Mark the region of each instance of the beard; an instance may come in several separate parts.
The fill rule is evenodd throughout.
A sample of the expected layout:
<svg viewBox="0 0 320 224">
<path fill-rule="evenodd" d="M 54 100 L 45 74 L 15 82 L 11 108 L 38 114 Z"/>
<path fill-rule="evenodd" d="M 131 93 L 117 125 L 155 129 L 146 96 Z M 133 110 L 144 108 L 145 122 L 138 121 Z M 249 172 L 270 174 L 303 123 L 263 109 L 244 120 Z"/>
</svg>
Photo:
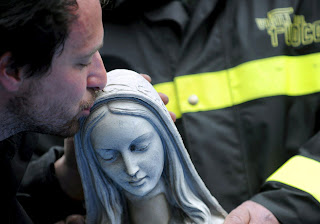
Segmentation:
<svg viewBox="0 0 320 224">
<path fill-rule="evenodd" d="M 82 100 L 79 104 L 79 110 L 75 112 L 71 112 L 66 102 L 70 102 L 66 99 L 64 103 L 63 101 L 48 105 L 49 99 L 43 100 L 42 104 L 34 100 L 36 95 L 36 97 L 42 96 L 41 93 L 43 93 L 40 88 L 33 86 L 24 94 L 17 96 L 10 100 L 7 106 L 9 114 L 13 115 L 15 120 L 19 122 L 20 127 L 25 130 L 39 133 L 59 136 L 64 138 L 71 137 L 78 131 L 80 126 L 79 121 L 81 111 L 90 107 L 93 103 L 96 97 L 96 93 L 93 90 L 90 92 L 92 96 L 90 101 L 86 102 Z"/>
</svg>

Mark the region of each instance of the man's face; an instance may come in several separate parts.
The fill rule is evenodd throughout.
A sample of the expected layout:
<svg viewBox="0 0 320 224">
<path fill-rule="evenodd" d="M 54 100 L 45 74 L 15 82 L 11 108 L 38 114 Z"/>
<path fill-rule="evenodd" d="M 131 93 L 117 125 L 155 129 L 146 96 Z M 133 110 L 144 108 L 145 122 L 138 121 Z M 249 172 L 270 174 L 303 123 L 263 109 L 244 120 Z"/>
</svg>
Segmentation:
<svg viewBox="0 0 320 224">
<path fill-rule="evenodd" d="M 47 75 L 40 78 L 33 78 L 25 79 L 24 84 L 24 92 L 13 100 L 11 106 L 15 106 L 15 108 L 23 108 L 18 113 L 23 124 L 27 126 L 28 130 L 44 133 L 59 135 L 65 137 L 72 136 L 79 129 L 78 118 L 89 115 L 89 110 L 95 99 L 95 91 L 103 88 L 106 84 L 106 72 L 100 55 L 98 49 L 102 46 L 103 40 L 103 29 L 101 12 L 101 8 L 99 0 L 78 0 L 79 8 L 77 11 L 78 18 L 71 26 L 71 32 L 64 45 L 62 53 L 55 55 L 52 62 L 52 66 Z"/>
</svg>

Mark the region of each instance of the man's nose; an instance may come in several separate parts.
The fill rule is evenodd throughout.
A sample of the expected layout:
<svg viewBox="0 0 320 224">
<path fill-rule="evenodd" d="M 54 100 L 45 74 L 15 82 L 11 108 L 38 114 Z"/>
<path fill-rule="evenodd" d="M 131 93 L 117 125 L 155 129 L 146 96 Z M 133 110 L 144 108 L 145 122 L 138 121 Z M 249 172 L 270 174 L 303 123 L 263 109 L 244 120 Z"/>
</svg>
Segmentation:
<svg viewBox="0 0 320 224">
<path fill-rule="evenodd" d="M 90 69 L 87 80 L 87 86 L 88 88 L 92 88 L 96 90 L 102 90 L 105 86 L 107 82 L 107 75 L 101 56 L 99 52 L 96 52 L 93 56 L 92 61 L 92 65 L 91 63 Z"/>
</svg>

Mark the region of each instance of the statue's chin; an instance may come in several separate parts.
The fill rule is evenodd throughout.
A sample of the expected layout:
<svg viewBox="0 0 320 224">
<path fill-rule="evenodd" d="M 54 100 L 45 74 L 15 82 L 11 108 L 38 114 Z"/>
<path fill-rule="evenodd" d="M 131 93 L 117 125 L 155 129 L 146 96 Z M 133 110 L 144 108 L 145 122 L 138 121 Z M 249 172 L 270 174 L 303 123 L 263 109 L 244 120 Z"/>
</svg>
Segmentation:
<svg viewBox="0 0 320 224">
<path fill-rule="evenodd" d="M 139 192 L 138 191 L 134 194 L 126 191 L 125 194 L 128 200 L 132 201 L 147 200 L 148 200 L 162 193 L 166 193 L 166 189 L 165 184 L 162 178 L 163 177 L 161 177 L 157 184 L 152 188 L 148 191 L 147 190 Z"/>
</svg>

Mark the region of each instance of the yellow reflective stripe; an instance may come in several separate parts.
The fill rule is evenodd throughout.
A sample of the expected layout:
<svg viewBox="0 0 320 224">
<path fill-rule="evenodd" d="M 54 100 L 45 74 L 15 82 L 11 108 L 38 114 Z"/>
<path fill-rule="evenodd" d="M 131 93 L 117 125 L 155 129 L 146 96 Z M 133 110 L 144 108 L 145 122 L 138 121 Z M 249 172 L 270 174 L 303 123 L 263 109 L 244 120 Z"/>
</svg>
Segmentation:
<svg viewBox="0 0 320 224">
<path fill-rule="evenodd" d="M 219 71 L 221 72 L 204 73 L 192 75 L 184 76 L 177 77 L 174 81 L 176 85 L 178 97 L 178 102 L 180 102 L 180 109 L 182 113 L 204 111 L 218 109 L 227 107 L 232 106 L 232 101 L 231 96 L 229 91 L 227 75 L 226 71 Z M 198 103 L 196 105 L 192 105 L 187 101 L 191 95 L 197 95 L 199 99 Z"/>
<path fill-rule="evenodd" d="M 266 181 L 273 181 L 280 182 L 285 184 L 296 188 L 311 194 L 314 198 L 320 202 L 320 180 L 319 176 L 320 170 L 320 162 L 314 160 L 306 157 L 300 156 L 294 156 L 289 160 L 273 174 Z"/>
<path fill-rule="evenodd" d="M 204 73 L 193 75 L 183 76 L 175 78 L 174 82 L 163 83 L 154 85 L 155 89 L 159 92 L 165 93 L 169 98 L 169 102 L 167 106 L 168 110 L 174 112 L 179 119 L 183 113 L 191 112 L 204 111 L 218 109 L 227 107 L 232 106 L 232 102 L 229 91 L 227 78 L 225 70 L 220 72 Z M 195 105 L 189 104 L 188 99 L 192 95 L 197 95 L 199 98 L 199 103 Z"/>
<path fill-rule="evenodd" d="M 234 104 L 238 104 L 252 100 L 270 96 L 283 95 L 295 96 L 313 93 L 320 91 L 320 53 L 301 56 L 281 56 L 269 58 L 248 62 L 240 65 L 234 68 L 230 69 L 230 80 L 233 93 Z"/>
<path fill-rule="evenodd" d="M 220 109 L 243 103 L 248 101 L 266 97 L 281 95 L 297 96 L 320 92 L 320 53 L 316 53 L 302 56 L 279 56 L 263 59 L 247 62 L 230 69 L 221 71 L 189 75 L 176 77 L 173 82 L 163 83 L 155 85 L 156 89 L 168 95 L 171 102 L 167 105 L 169 110 L 175 112 L 178 118 L 184 113 Z M 197 95 L 199 100 L 198 104 L 194 105 L 189 104 L 188 100 L 191 95 Z"/>
</svg>

